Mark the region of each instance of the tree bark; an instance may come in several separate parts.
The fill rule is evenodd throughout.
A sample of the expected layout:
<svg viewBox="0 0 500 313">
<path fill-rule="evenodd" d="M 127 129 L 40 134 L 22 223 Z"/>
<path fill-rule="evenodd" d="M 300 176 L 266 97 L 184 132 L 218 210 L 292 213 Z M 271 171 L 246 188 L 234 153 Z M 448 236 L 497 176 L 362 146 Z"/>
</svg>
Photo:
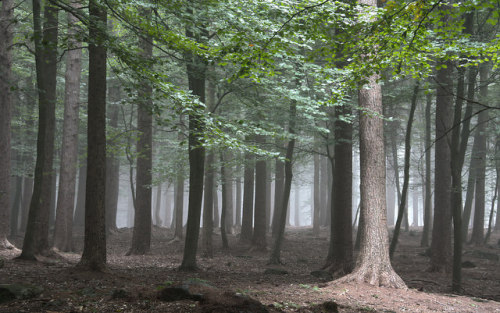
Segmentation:
<svg viewBox="0 0 500 313">
<path fill-rule="evenodd" d="M 87 170 L 87 160 L 86 156 L 84 160 L 81 159 L 79 163 L 80 168 L 79 168 L 77 192 L 77 197 L 76 206 L 73 219 L 73 226 L 83 226 L 85 217 L 85 204 L 86 192 Z"/>
<path fill-rule="evenodd" d="M 277 158 L 275 162 L 275 184 L 274 205 L 274 209 L 272 225 L 272 233 L 273 237 L 276 236 L 279 226 L 279 220 L 281 215 L 280 210 L 282 206 L 280 202 L 283 198 L 284 174 L 284 162 Z M 279 142 L 276 143 L 280 146 Z"/>
<path fill-rule="evenodd" d="M 295 227 L 299 227 L 300 225 L 300 186 L 297 184 L 296 184 L 294 190 L 295 188 L 294 201 L 294 208 L 295 206 L 294 215 L 294 225 Z"/>
<path fill-rule="evenodd" d="M 453 83 L 452 79 L 453 65 L 450 61 L 440 62 L 442 67 L 437 71 L 436 118 L 435 163 L 434 219 L 432 231 L 431 255 L 429 271 L 449 271 L 451 263 L 451 175 L 451 153 L 450 148 L 451 134 L 448 134 L 452 124 L 451 116 L 452 118 L 451 110 L 453 102 Z"/>
<path fill-rule="evenodd" d="M 203 248 L 203 253 L 205 257 L 212 258 L 213 256 L 213 246 L 212 242 L 213 226 L 213 203 L 214 181 L 214 170 L 213 166 L 215 161 L 214 153 L 210 150 L 207 154 L 205 168 L 204 198 L 203 221 L 203 240 L 202 244 Z"/>
<path fill-rule="evenodd" d="M 64 116 L 63 127 L 63 139 L 61 150 L 61 156 L 58 197 L 57 199 L 56 218 L 54 234 L 54 247 L 59 250 L 64 251 L 73 251 L 72 231 L 73 227 L 73 215 L 75 199 L 77 166 L 78 164 L 78 135 L 79 113 L 82 50 L 81 45 L 74 37 L 77 31 L 74 25 L 77 21 L 76 17 L 68 12 L 67 23 L 68 21 L 68 47 L 72 48 L 67 52 L 65 82 Z M 72 8 L 78 9 L 82 6 L 76 1 L 71 3 Z"/>
<path fill-rule="evenodd" d="M 377 81 L 378 77 L 373 75 L 368 78 L 368 86 L 359 90 L 358 97 L 359 106 L 363 110 L 360 115 L 360 165 L 361 211 L 362 229 L 360 235 L 360 250 L 357 263 L 352 273 L 339 280 L 346 282 L 350 281 L 365 282 L 373 285 L 400 288 L 406 288 L 405 283 L 393 270 L 389 256 L 389 242 L 386 215 L 385 182 L 386 178 L 385 167 L 384 133 L 383 129 L 381 88 Z M 364 0 L 360 3 L 376 7 L 376 0 Z"/>
<path fill-rule="evenodd" d="M 224 167 L 225 176 L 222 176 L 221 177 L 221 181 L 223 181 L 226 187 L 225 193 L 226 201 L 226 213 L 224 219 L 220 219 L 225 221 L 225 228 L 226 234 L 233 234 L 233 208 L 234 210 L 233 201 L 233 172 L 230 163 L 227 161 L 230 161 L 232 157 L 230 153 L 226 151 L 226 155 L 223 158 L 227 163 Z M 220 174 L 222 175 L 222 170 Z M 224 185 L 221 187 L 224 188 Z"/>
<path fill-rule="evenodd" d="M 242 227 L 240 237 L 240 243 L 249 243 L 252 237 L 253 225 L 253 208 L 254 186 L 254 159 L 250 152 L 246 152 L 245 156 L 244 179 L 243 198 Z"/>
<path fill-rule="evenodd" d="M 41 0 L 33 0 L 33 13 L 36 69 L 39 103 L 39 118 L 37 142 L 37 156 L 35 169 L 33 195 L 31 199 L 26 232 L 23 243 L 21 259 L 35 259 L 37 255 L 45 252 L 49 247 L 48 237 L 49 227 L 50 203 L 52 182 L 55 126 L 56 83 L 57 67 L 58 10 L 48 3 L 44 7 L 43 30 L 42 29 Z"/>
<path fill-rule="evenodd" d="M 265 160 L 257 160 L 255 168 L 255 179 L 254 224 L 254 228 L 252 240 L 252 248 L 259 250 L 265 250 L 267 245 L 266 240 L 266 173 L 267 169 Z M 256 135 L 256 142 L 261 144 L 265 143 L 265 138 L 261 135 Z"/>
<path fill-rule="evenodd" d="M 229 249 L 228 241 L 227 236 L 227 229 L 228 225 L 227 220 L 228 202 L 230 198 L 228 195 L 228 191 L 229 187 L 227 179 L 226 166 L 224 156 L 224 152 L 220 152 L 221 172 L 221 179 L 222 195 L 221 200 L 222 198 L 221 213 L 221 230 L 222 248 L 225 250 Z"/>
<path fill-rule="evenodd" d="M 137 109 L 138 114 L 137 119 L 138 140 L 136 148 L 137 154 L 136 183 L 136 201 L 134 221 L 134 226 L 132 238 L 131 247 L 126 255 L 142 255 L 149 252 L 151 243 L 152 223 L 152 154 L 152 125 L 153 121 L 151 112 L 153 104 L 152 101 L 152 87 L 150 83 L 144 82 L 139 82 Z M 152 58 L 152 38 L 149 36 L 139 38 L 140 55 L 144 60 L 148 60 Z M 144 9 L 142 13 L 147 18 L 151 16 L 151 9 Z M 143 79 L 147 82 L 147 77 Z"/>
<path fill-rule="evenodd" d="M 79 265 L 80 267 L 100 272 L 106 268 L 106 237 L 105 214 L 106 148 L 106 64 L 107 52 L 104 40 L 104 28 L 107 22 L 107 15 L 106 8 L 100 5 L 94 0 L 89 1 L 89 14 L 92 21 L 89 25 L 89 38 L 94 39 L 89 44 L 89 68 L 88 91 L 88 151 L 85 208 L 85 233 L 83 253 Z"/>
<path fill-rule="evenodd" d="M 432 97 L 430 92 L 426 95 L 425 118 L 425 191 L 424 210 L 423 231 L 420 245 L 423 247 L 429 246 L 429 235 L 431 227 L 431 214 L 432 198 L 431 183 L 432 185 L 431 176 L 431 111 Z"/>
<path fill-rule="evenodd" d="M 317 237 L 320 232 L 320 220 L 319 222 L 320 214 L 320 185 L 319 187 L 320 181 L 320 162 L 318 154 L 314 154 L 314 176 L 313 181 L 314 179 L 313 186 L 313 207 L 314 205 L 313 214 L 313 218 L 312 222 L 313 226 L 313 235 Z"/>
<path fill-rule="evenodd" d="M 13 37 L 13 24 L 12 22 L 14 10 L 14 0 L 4 0 L 1 5 L 0 12 L 0 110 L 0 204 L 0 250 L 5 249 L 12 249 L 15 247 L 8 241 L 10 216 L 10 187 L 11 165 L 11 129 L 12 107 L 11 79 L 12 73 L 12 54 L 11 50 Z"/>
</svg>

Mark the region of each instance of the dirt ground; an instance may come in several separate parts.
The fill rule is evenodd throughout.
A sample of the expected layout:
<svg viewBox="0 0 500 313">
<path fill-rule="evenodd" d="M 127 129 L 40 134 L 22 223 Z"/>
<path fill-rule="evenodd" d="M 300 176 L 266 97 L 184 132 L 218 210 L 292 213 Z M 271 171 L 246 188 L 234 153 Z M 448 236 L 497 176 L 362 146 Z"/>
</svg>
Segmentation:
<svg viewBox="0 0 500 313">
<path fill-rule="evenodd" d="M 200 271 L 192 273 L 182 272 L 177 269 L 181 262 L 183 242 L 171 242 L 172 232 L 168 229 L 154 228 L 151 253 L 144 256 L 124 256 L 131 242 L 131 229 L 122 229 L 108 238 L 108 254 L 109 272 L 102 274 L 79 272 L 74 267 L 80 258 L 78 253 L 61 253 L 61 260 L 47 259 L 36 262 L 13 260 L 19 251 L 0 251 L 0 257 L 5 259 L 4 267 L 0 269 L 0 284 L 20 284 L 41 287 L 42 293 L 33 298 L 13 300 L 0 305 L 0 312 L 220 312 L 223 309 L 205 310 L 195 300 L 184 300 L 169 302 L 161 301 L 157 298 L 158 290 L 162 287 L 189 280 L 250 297 L 263 303 L 270 312 L 337 312 L 330 306 L 318 305 L 329 301 L 338 304 L 338 312 L 500 312 L 500 276 L 498 255 L 500 255 L 499 234 L 493 234 L 490 246 L 480 248 L 465 246 L 463 261 L 471 261 L 476 267 L 463 269 L 463 294 L 459 296 L 450 294 L 451 278 L 449 274 L 425 272 L 429 262 L 424 249 L 419 247 L 420 234 L 417 229 L 403 234 L 392 264 L 407 284 L 409 290 L 399 290 L 375 287 L 363 284 L 339 284 L 312 276 L 311 272 L 321 268 L 328 250 L 327 233 L 324 229 L 320 237 L 313 237 L 311 228 L 292 228 L 287 230 L 282 257 L 283 265 L 279 267 L 267 265 L 268 253 L 251 251 L 248 246 L 239 246 L 237 236 L 230 235 L 230 251 L 222 251 L 220 236 L 214 233 L 215 256 L 211 259 L 199 257 Z M 82 250 L 82 236 L 77 234 L 75 239 L 77 251 Z M 280 272 L 270 273 L 265 271 L 270 268 L 285 270 Z M 22 237 L 13 240 L 18 247 L 22 245 Z M 268 247 L 271 241 L 268 237 Z"/>
</svg>

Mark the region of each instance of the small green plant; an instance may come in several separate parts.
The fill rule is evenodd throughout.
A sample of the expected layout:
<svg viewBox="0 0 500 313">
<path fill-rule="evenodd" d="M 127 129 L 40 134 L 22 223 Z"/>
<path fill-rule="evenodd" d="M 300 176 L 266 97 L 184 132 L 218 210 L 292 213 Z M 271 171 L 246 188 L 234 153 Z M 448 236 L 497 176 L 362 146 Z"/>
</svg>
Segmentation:
<svg viewBox="0 0 500 313">
<path fill-rule="evenodd" d="M 159 290 L 163 289 L 164 288 L 172 286 L 175 283 L 172 281 L 166 281 L 162 283 L 163 284 L 158 285 L 156 289 Z"/>
</svg>

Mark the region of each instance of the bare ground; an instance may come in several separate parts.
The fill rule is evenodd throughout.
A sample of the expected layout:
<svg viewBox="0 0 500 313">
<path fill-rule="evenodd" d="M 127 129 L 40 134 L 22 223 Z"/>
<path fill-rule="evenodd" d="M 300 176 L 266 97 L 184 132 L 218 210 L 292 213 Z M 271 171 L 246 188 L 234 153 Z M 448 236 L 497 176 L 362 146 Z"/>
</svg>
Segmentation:
<svg viewBox="0 0 500 313">
<path fill-rule="evenodd" d="M 449 274 L 425 272 L 429 262 L 424 248 L 419 247 L 420 233 L 416 230 L 402 234 L 393 263 L 395 269 L 407 284 L 408 290 L 381 288 L 363 284 L 340 284 L 324 281 L 309 274 L 322 266 L 328 250 L 328 243 L 326 231 L 317 239 L 308 228 L 292 228 L 287 231 L 282 257 L 283 265 L 279 267 L 267 265 L 268 254 L 250 250 L 248 246 L 238 245 L 238 237 L 230 235 L 230 251 L 221 251 L 220 235 L 214 234 L 215 256 L 210 259 L 198 257 L 199 271 L 190 273 L 178 271 L 182 256 L 183 242 L 171 242 L 172 232 L 168 229 L 154 228 L 152 251 L 146 256 L 124 256 L 131 242 L 131 229 L 123 229 L 108 238 L 108 257 L 109 271 L 105 273 L 78 272 L 74 267 L 80 255 L 76 253 L 61 253 L 62 259 L 44 259 L 38 262 L 19 261 L 14 259 L 20 252 L 9 250 L 0 251 L 0 258 L 5 258 L 4 267 L 0 269 L 0 284 L 13 284 L 34 285 L 44 289 L 39 296 L 29 299 L 19 299 L 0 304 L 0 312 L 209 312 L 196 301 L 188 300 L 165 302 L 157 299 L 157 292 L 161 287 L 188 280 L 209 284 L 223 290 L 249 296 L 263 303 L 270 312 L 336 312 L 330 307 L 317 305 L 330 301 L 337 303 L 339 312 L 500 312 L 500 276 L 498 256 L 500 252 L 499 235 L 495 234 L 490 241 L 493 245 L 481 248 L 466 246 L 463 260 L 472 262 L 476 267 L 463 269 L 463 293 L 459 296 L 450 294 L 451 278 Z M 76 235 L 77 251 L 81 252 L 82 236 Z M 269 268 L 284 270 L 288 273 L 264 273 Z M 19 247 L 22 242 L 22 238 L 13 238 L 13 242 Z M 210 312 L 222 312 L 220 308 Z M 268 237 L 268 246 L 272 240 Z"/>
</svg>

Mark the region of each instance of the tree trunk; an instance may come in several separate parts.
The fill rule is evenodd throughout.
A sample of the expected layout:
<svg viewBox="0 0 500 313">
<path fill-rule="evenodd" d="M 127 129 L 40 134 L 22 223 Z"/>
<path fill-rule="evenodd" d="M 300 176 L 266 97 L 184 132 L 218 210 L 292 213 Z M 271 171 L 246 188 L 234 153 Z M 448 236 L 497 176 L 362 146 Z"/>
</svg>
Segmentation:
<svg viewBox="0 0 500 313">
<path fill-rule="evenodd" d="M 395 220 L 395 210 L 396 192 L 395 185 L 389 177 L 391 175 L 387 175 L 386 183 L 387 187 L 387 212 L 388 226 L 393 226 L 395 223 L 394 218 Z"/>
<path fill-rule="evenodd" d="M 85 205 L 86 191 L 87 169 L 87 159 L 85 156 L 85 159 L 81 160 L 80 163 L 78 182 L 77 191 L 77 197 L 76 206 L 74 214 L 73 223 L 74 226 L 83 226 L 85 217 Z"/>
<path fill-rule="evenodd" d="M 14 0 L 4 0 L 1 5 L 0 12 L 0 103 L 0 197 L 0 250 L 5 249 L 12 249 L 15 247 L 8 241 L 10 216 L 10 188 L 11 166 L 11 130 L 12 106 L 11 78 L 12 80 L 12 56 L 11 49 L 13 37 L 13 24 L 12 22 L 14 10 Z"/>
<path fill-rule="evenodd" d="M 223 181 L 226 186 L 225 195 L 226 199 L 226 213 L 224 219 L 220 219 L 225 221 L 226 226 L 225 228 L 226 234 L 233 234 L 233 207 L 234 209 L 233 202 L 233 176 L 231 167 L 229 163 L 224 166 L 225 177 L 221 175 L 221 181 Z M 230 153 L 226 152 L 226 157 L 224 158 L 226 162 L 230 161 L 232 157 Z M 224 185 L 221 186 L 224 188 Z M 221 174 L 222 175 L 222 171 Z"/>
<path fill-rule="evenodd" d="M 137 110 L 138 113 L 137 120 L 138 139 L 136 148 L 137 154 L 136 183 L 136 201 L 134 221 L 134 228 L 132 237 L 131 248 L 126 255 L 141 255 L 145 254 L 150 250 L 152 227 L 152 172 L 152 116 L 151 112 L 153 104 L 152 101 L 152 87 L 149 83 L 139 82 Z M 148 60 L 152 58 L 152 40 L 150 36 L 139 38 L 140 55 L 144 60 Z M 151 17 L 151 13 L 150 9 L 143 9 L 142 12 L 146 18 Z"/>
<path fill-rule="evenodd" d="M 385 168 L 384 133 L 383 127 L 382 108 L 381 87 L 377 82 L 378 76 L 372 75 L 369 79 L 369 88 L 360 88 L 358 96 L 359 105 L 364 112 L 370 112 L 370 114 L 360 114 L 360 176 L 361 198 L 361 219 L 363 223 L 360 235 L 360 250 L 357 263 L 352 273 L 339 280 L 347 282 L 348 281 L 366 282 L 373 285 L 400 288 L 406 288 L 405 283 L 393 270 L 389 256 L 389 240 L 387 230 L 385 188 L 386 175 Z M 362 0 L 362 4 L 376 6 L 376 0 Z"/>
<path fill-rule="evenodd" d="M 26 232 L 23 243 L 23 250 L 20 259 L 35 259 L 36 255 L 40 254 L 49 249 L 48 237 L 49 227 L 50 203 L 52 182 L 55 126 L 56 83 L 57 67 L 58 9 L 48 3 L 44 7 L 44 18 L 41 17 L 41 0 L 33 0 L 33 15 L 36 69 L 39 103 L 39 118 L 37 144 L 37 156 L 35 168 L 33 196 L 31 200 Z M 43 34 L 42 31 L 42 20 L 43 22 Z"/>
<path fill-rule="evenodd" d="M 450 148 L 451 134 L 448 134 L 452 124 L 451 115 L 451 111 L 453 100 L 453 83 L 452 79 L 453 69 L 453 64 L 449 61 L 439 63 L 445 66 L 440 68 L 437 72 L 436 117 L 435 163 L 434 219 L 432 233 L 430 271 L 447 271 L 450 269 L 451 253 L 451 167 L 451 153 Z"/>
<path fill-rule="evenodd" d="M 294 207 L 295 207 L 294 214 L 294 226 L 299 227 L 300 225 L 300 186 L 297 184 L 296 184 L 294 190 L 295 188 Z"/>
<path fill-rule="evenodd" d="M 155 225 L 159 227 L 161 227 L 163 223 L 161 218 L 161 214 L 162 192 L 162 183 L 160 183 L 159 185 L 158 183 L 156 194 L 156 200 L 154 212 L 154 217 Z"/>
<path fill-rule="evenodd" d="M 274 205 L 274 209 L 272 225 L 272 236 L 275 237 L 279 228 L 280 210 L 282 206 L 280 202 L 283 198 L 284 174 L 284 162 L 277 158 L 275 162 L 275 184 Z"/>
<path fill-rule="evenodd" d="M 252 245 L 254 249 L 261 250 L 265 250 L 267 245 L 266 242 L 266 169 L 266 160 L 257 160 L 255 168 L 255 191 L 254 228 L 252 240 Z M 261 135 L 256 135 L 256 142 L 261 144 L 265 144 L 265 138 Z"/>
<path fill-rule="evenodd" d="M 471 238 L 471 243 L 478 246 L 482 245 L 484 241 L 485 200 L 485 191 L 487 146 L 485 133 L 487 128 L 488 119 L 489 119 L 487 110 L 481 110 L 478 116 L 478 124 L 473 142 L 477 142 L 477 150 L 475 150 L 475 157 L 477 161 L 476 175 L 474 215 L 473 228 Z M 480 66 L 480 79 L 481 83 L 480 90 L 480 99 L 486 101 L 488 94 L 488 86 L 489 66 L 484 64 Z"/>
<path fill-rule="evenodd" d="M 219 198 L 218 194 L 217 175 L 215 171 L 214 173 L 214 177 L 213 196 L 213 210 L 214 228 L 219 228 L 220 226 L 220 218 L 221 218 L 219 210 Z"/>
<path fill-rule="evenodd" d="M 413 208 L 413 221 L 412 226 L 415 227 L 419 227 L 419 200 L 418 191 L 414 189 L 413 196 L 412 204 Z"/>
<path fill-rule="evenodd" d="M 204 198 L 203 221 L 203 240 L 202 244 L 203 248 L 203 253 L 205 257 L 212 258 L 213 256 L 213 246 L 212 242 L 213 224 L 213 204 L 214 182 L 214 170 L 213 166 L 215 161 L 214 153 L 210 150 L 207 154 L 205 168 Z"/>
<path fill-rule="evenodd" d="M 431 227 L 431 214 L 432 198 L 431 183 L 432 185 L 431 176 L 431 114 L 432 96 L 430 92 L 426 95 L 425 118 L 425 191 L 424 210 L 423 231 L 420 245 L 423 247 L 429 246 L 429 235 Z"/>
<path fill-rule="evenodd" d="M 30 201 L 32 196 L 33 190 L 33 178 L 26 176 L 28 177 L 24 177 L 23 182 L 23 193 L 21 207 L 22 212 L 21 213 L 21 223 L 20 228 L 21 232 L 25 232 L 26 228 L 29 210 Z"/>
<path fill-rule="evenodd" d="M 328 200 L 328 194 L 331 190 L 328 189 L 328 175 L 329 177 L 328 168 L 328 159 L 325 157 L 320 157 L 320 189 L 319 187 L 320 193 L 320 225 L 325 227 L 328 225 L 327 216 L 327 211 L 331 208 L 327 208 Z"/>
<path fill-rule="evenodd" d="M 313 228 L 313 236 L 318 237 L 320 233 L 320 220 L 319 222 L 320 214 L 320 207 L 321 203 L 320 198 L 320 162 L 318 154 L 314 154 L 314 176 L 313 181 L 314 179 L 313 186 L 313 216 L 312 220 Z"/>
<path fill-rule="evenodd" d="M 173 221 L 175 224 L 175 228 L 174 239 L 179 240 L 183 238 L 183 224 L 184 190 L 184 178 L 180 169 L 178 175 L 177 173 L 176 183 L 174 187 L 174 217 Z"/>
<path fill-rule="evenodd" d="M 79 266 L 89 270 L 100 271 L 106 269 L 106 232 L 105 219 L 106 141 L 106 47 L 100 25 L 106 25 L 107 19 L 106 7 L 100 6 L 95 0 L 89 0 L 89 15 L 92 21 L 89 25 L 89 38 L 95 39 L 89 43 L 89 68 L 88 91 L 88 151 L 85 209 L 85 233 L 83 253 Z"/>
<path fill-rule="evenodd" d="M 118 155 L 109 150 L 113 149 L 119 150 L 119 144 L 116 139 L 113 137 L 107 141 L 107 146 L 112 149 L 108 149 L 106 160 L 106 209 L 106 225 L 107 233 L 117 230 L 116 220 L 118 207 L 120 168 L 120 162 Z M 108 90 L 109 101 L 108 102 L 110 110 L 109 119 L 109 129 L 114 130 L 118 127 L 119 109 L 120 111 L 119 102 L 121 97 L 120 92 L 120 86 L 118 80 L 112 80 Z"/>
<path fill-rule="evenodd" d="M 266 163 L 267 170 L 266 173 L 266 233 L 268 233 L 270 229 L 271 225 L 272 203 L 271 199 L 272 193 L 272 175 L 271 171 L 272 166 L 271 161 L 267 160 Z"/>
<path fill-rule="evenodd" d="M 193 103 L 189 116 L 188 130 L 189 136 L 188 140 L 189 144 L 189 190 L 188 213 L 187 226 L 183 258 L 180 269 L 189 271 L 197 269 L 196 261 L 196 257 L 200 227 L 201 207 L 202 201 L 204 172 L 205 150 L 203 146 L 202 135 L 204 131 L 203 112 L 203 108 L 200 104 Z M 205 103 L 205 87 L 206 65 L 205 61 L 200 57 L 186 52 L 187 70 L 189 88 L 201 103 Z M 191 30 L 187 28 L 186 36 L 192 38 L 196 37 Z M 188 13 L 192 13 L 190 8 Z"/>
<path fill-rule="evenodd" d="M 393 237 L 391 241 L 389 253 L 391 258 L 392 258 L 398 242 L 399 234 L 402 220 L 403 220 L 405 210 L 407 212 L 407 196 L 409 183 L 410 167 L 411 145 L 411 134 L 414 115 L 417 103 L 417 99 L 419 88 L 419 81 L 417 81 L 414 88 L 412 97 L 411 102 L 411 106 L 407 124 L 405 139 L 404 174 L 403 189 L 401 195 L 401 201 L 399 205 L 398 215 L 394 231 Z M 392 132 L 395 133 L 394 129 Z M 405 221 L 408 223 L 408 220 Z"/>
<path fill-rule="evenodd" d="M 253 208 L 254 186 L 254 159 L 250 152 L 246 152 L 245 155 L 244 182 L 243 198 L 242 227 L 240 237 L 240 243 L 249 243 L 252 237 L 253 225 Z"/>
<path fill-rule="evenodd" d="M 171 194 L 170 190 L 171 182 L 169 181 L 166 188 L 164 192 L 165 197 L 165 210 L 164 223 L 165 227 L 169 228 L 173 228 L 171 227 L 172 219 L 172 207 Z"/>
<path fill-rule="evenodd" d="M 228 191 L 229 187 L 227 179 L 226 167 L 224 157 L 224 152 L 220 152 L 221 171 L 221 175 L 222 195 L 221 200 L 222 198 L 221 215 L 221 230 L 222 248 L 225 250 L 229 249 L 228 241 L 227 236 L 227 229 L 228 225 L 227 220 L 228 202 L 230 198 L 228 195 Z"/>
<path fill-rule="evenodd" d="M 10 213 L 10 236 L 15 237 L 13 236 L 17 236 L 19 227 L 19 216 L 21 203 L 21 199 L 23 182 L 23 177 L 19 175 L 16 176 L 15 185 L 15 190 L 11 212 Z M 1 247 L 2 243 L 0 243 Z M 1 239 L 0 242 L 2 242 Z"/>
<path fill-rule="evenodd" d="M 77 31 L 74 25 L 77 21 L 76 17 L 68 12 L 68 46 L 75 49 L 67 51 L 65 82 L 64 116 L 63 127 L 63 139 L 61 150 L 61 156 L 58 197 L 57 200 L 56 217 L 53 246 L 59 250 L 68 252 L 73 250 L 72 230 L 73 228 L 73 215 L 75 199 L 77 166 L 78 162 L 78 135 L 79 113 L 80 94 L 81 64 L 82 53 L 81 44 L 74 37 Z M 78 9 L 82 6 L 77 1 L 70 3 L 73 8 Z"/>
<path fill-rule="evenodd" d="M 331 272 L 346 274 L 351 272 L 353 267 L 353 251 L 352 228 L 352 138 L 353 128 L 352 124 L 342 120 L 341 117 L 351 115 L 352 111 L 351 107 L 346 105 L 335 107 L 335 136 L 333 173 L 334 178 L 332 192 L 333 201 L 332 206 L 332 219 L 330 245 L 325 267 Z"/>
<path fill-rule="evenodd" d="M 241 176 L 241 166 L 239 162 L 236 166 L 236 182 L 235 180 L 236 188 L 236 208 L 235 206 L 236 214 L 236 226 L 241 226 L 242 204 L 242 196 L 241 179 L 240 174 Z"/>
</svg>

